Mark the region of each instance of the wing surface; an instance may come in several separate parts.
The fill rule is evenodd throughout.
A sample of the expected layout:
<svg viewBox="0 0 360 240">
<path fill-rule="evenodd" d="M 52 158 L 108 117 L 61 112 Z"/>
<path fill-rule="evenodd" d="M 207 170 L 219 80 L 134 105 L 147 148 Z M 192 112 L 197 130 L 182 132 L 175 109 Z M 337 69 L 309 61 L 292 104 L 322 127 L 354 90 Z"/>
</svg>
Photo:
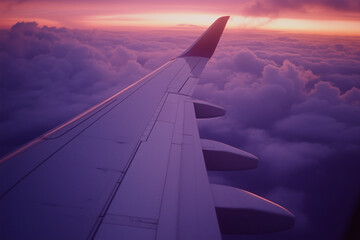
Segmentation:
<svg viewBox="0 0 360 240">
<path fill-rule="evenodd" d="M 171 60 L 158 69 L 108 99 L 68 122 L 43 135 L 1 160 L 0 165 L 0 239 L 202 239 L 222 239 L 218 221 L 219 211 L 225 207 L 216 208 L 216 201 L 223 203 L 222 199 L 215 198 L 221 190 L 221 186 L 212 187 L 208 179 L 202 145 L 198 132 L 196 118 L 208 111 L 212 117 L 225 113 L 216 106 L 195 101 L 190 97 L 199 79 L 200 74 L 214 51 L 229 17 L 221 17 L 187 50 L 178 57 Z M 227 149 L 222 144 L 219 149 Z M 212 162 L 213 169 L 218 165 Z M 212 150 L 207 149 L 208 156 Z M 212 189 L 216 187 L 216 195 Z M 227 193 L 232 191 L 226 188 Z"/>
</svg>

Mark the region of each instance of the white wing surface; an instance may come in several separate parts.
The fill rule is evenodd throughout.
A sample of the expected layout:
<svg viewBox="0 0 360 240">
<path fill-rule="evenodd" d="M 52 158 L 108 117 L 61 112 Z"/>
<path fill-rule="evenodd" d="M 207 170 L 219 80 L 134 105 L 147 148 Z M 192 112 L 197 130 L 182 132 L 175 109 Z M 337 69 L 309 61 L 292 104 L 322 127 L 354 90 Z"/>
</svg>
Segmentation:
<svg viewBox="0 0 360 240">
<path fill-rule="evenodd" d="M 221 239 L 221 233 L 234 234 L 278 231 L 293 226 L 294 216 L 281 207 L 242 190 L 209 184 L 207 170 L 236 170 L 257 167 L 257 157 L 224 144 L 208 140 L 200 141 L 196 119 L 220 116 L 226 112 L 218 106 L 191 99 L 191 95 L 207 62 L 213 53 L 229 17 L 221 17 L 184 53 L 110 98 L 68 122 L 43 135 L 1 160 L 0 167 L 0 239 L 159 239 Z M 245 227 L 241 227 L 244 216 L 253 219 Z"/>
</svg>

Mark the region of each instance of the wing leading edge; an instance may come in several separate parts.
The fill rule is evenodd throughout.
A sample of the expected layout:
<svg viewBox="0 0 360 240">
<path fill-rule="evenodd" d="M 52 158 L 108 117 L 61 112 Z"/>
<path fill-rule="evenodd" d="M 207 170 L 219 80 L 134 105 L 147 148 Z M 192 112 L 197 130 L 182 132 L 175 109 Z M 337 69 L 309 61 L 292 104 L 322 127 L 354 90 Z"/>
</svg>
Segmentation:
<svg viewBox="0 0 360 240">
<path fill-rule="evenodd" d="M 0 237 L 6 239 L 112 239 L 116 238 L 133 239 L 221 239 L 221 234 L 259 233 L 276 231 L 292 227 L 294 220 L 293 215 L 283 208 L 259 197 L 239 189 L 210 184 L 206 170 L 235 170 L 256 167 L 257 157 L 227 145 L 208 140 L 201 140 L 198 133 L 196 118 L 218 117 L 226 113 L 218 106 L 191 99 L 191 95 L 207 62 L 213 54 L 229 17 L 221 17 L 213 23 L 203 35 L 184 53 L 110 98 L 70 121 L 47 133 L 6 157 L 0 163 Z"/>
</svg>

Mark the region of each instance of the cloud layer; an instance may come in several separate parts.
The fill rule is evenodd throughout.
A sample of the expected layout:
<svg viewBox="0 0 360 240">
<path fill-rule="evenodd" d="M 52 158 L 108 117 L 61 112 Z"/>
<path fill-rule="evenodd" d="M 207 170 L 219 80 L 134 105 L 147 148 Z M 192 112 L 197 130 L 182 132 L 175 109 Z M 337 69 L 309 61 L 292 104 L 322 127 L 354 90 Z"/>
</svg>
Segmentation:
<svg viewBox="0 0 360 240">
<path fill-rule="evenodd" d="M 157 67 L 161 65 L 179 52 L 177 45 L 171 37 L 162 36 L 156 39 L 149 40 L 147 35 L 132 37 L 130 33 L 117 33 L 71 30 L 63 28 L 45 27 L 39 28 L 35 22 L 16 23 L 9 31 L 0 31 L 0 77 L 1 81 L 0 96 L 1 105 L 0 114 L 0 129 L 1 155 L 32 139 L 110 96 Z M 186 42 L 187 36 L 181 38 Z"/>
<path fill-rule="evenodd" d="M 223 118 L 199 121 L 200 130 L 203 137 L 219 140 L 246 150 L 260 157 L 260 167 L 255 170 L 231 173 L 210 173 L 210 181 L 234 185 L 264 196 L 289 208 L 297 217 L 296 227 L 286 232 L 271 235 L 247 236 L 240 239 L 311 239 L 339 239 L 344 231 L 360 187 L 360 180 L 358 176 L 360 149 L 360 47 L 359 38 L 301 35 L 254 31 L 225 33 L 213 58 L 209 63 L 195 93 L 196 97 L 224 106 L 228 114 Z M 1 103 L 0 126 L 0 136 L 1 154 L 8 152 L 92 106 L 126 86 L 180 53 L 196 38 L 198 32 L 122 32 L 73 30 L 53 27 L 39 27 L 33 22 L 15 24 L 10 30 L 0 32 L 0 99 Z M 336 217 L 328 218 L 329 211 Z"/>
<path fill-rule="evenodd" d="M 360 106 L 359 102 L 360 60 L 358 53 L 360 46 L 354 38 L 341 38 L 321 36 L 274 34 L 259 33 L 235 34 L 223 40 L 216 55 L 204 72 L 203 80 L 195 93 L 196 96 L 223 106 L 227 109 L 227 117 L 209 121 L 199 121 L 202 137 L 217 139 L 247 150 L 260 158 L 258 170 L 233 173 L 211 173 L 211 181 L 233 185 L 258 193 L 288 207 L 297 217 L 297 224 L 293 230 L 268 236 L 247 236 L 240 239 L 318 239 L 326 236 L 327 239 L 341 239 L 356 202 L 360 185 L 360 179 L 358 175 L 360 150 Z M 335 217 L 327 219 L 329 212 Z M 239 239 L 236 237 L 230 237 L 226 239 Z"/>
</svg>

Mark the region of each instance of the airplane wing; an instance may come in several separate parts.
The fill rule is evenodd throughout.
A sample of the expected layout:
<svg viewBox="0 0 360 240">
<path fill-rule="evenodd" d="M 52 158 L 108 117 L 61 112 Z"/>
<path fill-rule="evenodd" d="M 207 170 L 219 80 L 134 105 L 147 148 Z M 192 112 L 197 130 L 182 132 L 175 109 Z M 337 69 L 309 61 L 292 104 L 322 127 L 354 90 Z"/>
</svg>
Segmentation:
<svg viewBox="0 0 360 240">
<path fill-rule="evenodd" d="M 143 78 L 106 100 L 66 123 L 39 137 L 0 161 L 0 239 L 187 239 L 221 239 L 221 234 L 262 233 L 290 228 L 294 222 L 294 216 L 284 208 L 243 190 L 209 183 L 207 170 L 237 170 L 257 167 L 257 158 L 249 153 L 215 141 L 200 139 L 196 119 L 222 116 L 226 113 L 221 107 L 191 98 L 192 93 L 206 64 L 213 54 L 229 17 L 221 17 L 213 23 L 203 35 L 185 52 Z"/>
</svg>

